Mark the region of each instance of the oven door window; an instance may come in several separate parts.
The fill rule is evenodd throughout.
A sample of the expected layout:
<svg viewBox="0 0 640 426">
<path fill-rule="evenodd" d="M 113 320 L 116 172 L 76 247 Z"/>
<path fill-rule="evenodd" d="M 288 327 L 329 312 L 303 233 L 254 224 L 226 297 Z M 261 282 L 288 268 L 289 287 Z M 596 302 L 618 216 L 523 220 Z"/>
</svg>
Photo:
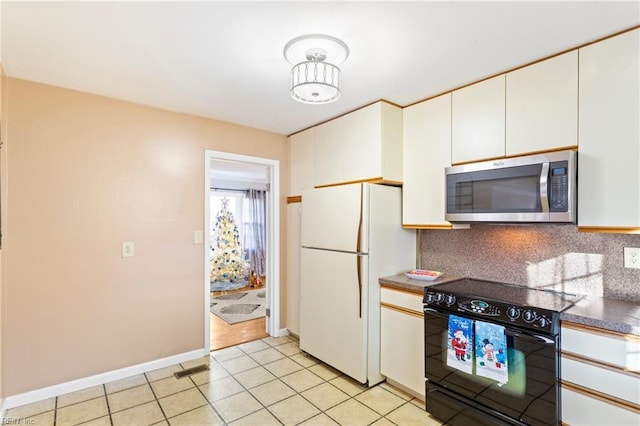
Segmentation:
<svg viewBox="0 0 640 426">
<path fill-rule="evenodd" d="M 457 367 L 451 359 L 451 332 L 448 317 L 425 313 L 425 372 L 428 380 L 487 407 L 529 424 L 545 424 L 554 422 L 558 400 L 557 383 L 558 365 L 556 350 L 557 338 L 553 337 L 531 335 L 526 332 L 504 327 L 504 339 L 506 346 L 500 355 L 496 350 L 489 358 L 479 349 L 485 337 L 481 334 L 474 337 L 473 354 L 460 363 L 473 363 L 474 368 L 470 371 Z M 503 355 L 508 367 L 508 378 L 492 377 L 488 374 L 482 374 L 481 369 L 489 363 L 499 363 Z"/>
<path fill-rule="evenodd" d="M 535 164 L 494 170 L 471 172 L 447 175 L 447 213 L 533 213 L 542 212 L 542 207 L 539 188 L 542 164 Z"/>
</svg>

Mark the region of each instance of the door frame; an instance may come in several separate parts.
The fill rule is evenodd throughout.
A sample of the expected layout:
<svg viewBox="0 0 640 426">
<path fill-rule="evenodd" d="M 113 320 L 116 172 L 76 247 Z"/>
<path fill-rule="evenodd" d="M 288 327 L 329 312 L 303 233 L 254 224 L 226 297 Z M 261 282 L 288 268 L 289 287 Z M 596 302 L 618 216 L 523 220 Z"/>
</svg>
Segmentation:
<svg viewBox="0 0 640 426">
<path fill-rule="evenodd" d="M 280 277 L 279 261 L 280 257 L 280 179 L 279 160 L 269 159 L 225 152 L 209 150 L 205 150 L 204 221 L 204 242 L 203 246 L 204 266 L 204 279 L 205 301 L 204 305 L 205 315 L 205 351 L 210 353 L 210 273 L 209 242 L 211 237 L 210 186 L 211 160 L 224 160 L 251 163 L 266 166 L 268 170 L 268 179 L 269 189 L 266 194 L 266 255 L 265 263 L 267 279 L 267 307 L 270 313 L 266 320 L 266 332 L 271 336 L 281 336 L 280 321 L 280 293 L 279 289 Z"/>
</svg>

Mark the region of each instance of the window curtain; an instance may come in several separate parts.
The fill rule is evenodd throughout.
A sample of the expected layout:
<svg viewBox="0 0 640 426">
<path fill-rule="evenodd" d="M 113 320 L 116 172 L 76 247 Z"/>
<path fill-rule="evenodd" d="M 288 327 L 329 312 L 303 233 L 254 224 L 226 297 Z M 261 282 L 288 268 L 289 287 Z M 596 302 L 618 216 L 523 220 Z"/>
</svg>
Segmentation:
<svg viewBox="0 0 640 426">
<path fill-rule="evenodd" d="M 260 276 L 265 275 L 266 235 L 265 229 L 266 227 L 266 191 L 258 190 L 247 190 L 245 193 L 245 198 L 244 239 L 244 247 L 248 254 L 251 270 L 256 272 Z"/>
</svg>

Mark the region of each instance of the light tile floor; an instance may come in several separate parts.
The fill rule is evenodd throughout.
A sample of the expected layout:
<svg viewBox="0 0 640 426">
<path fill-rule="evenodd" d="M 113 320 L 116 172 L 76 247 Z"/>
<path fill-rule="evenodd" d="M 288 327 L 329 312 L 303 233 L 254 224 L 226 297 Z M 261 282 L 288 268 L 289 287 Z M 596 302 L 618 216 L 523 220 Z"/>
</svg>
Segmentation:
<svg viewBox="0 0 640 426">
<path fill-rule="evenodd" d="M 316 359 L 301 352 L 296 340 L 286 337 L 268 338 L 212 352 L 210 356 L 142 374 L 8 410 L 1 424 L 19 424 L 64 426 L 80 424 L 90 426 L 107 425 L 253 425 L 258 426 L 281 425 L 401 425 L 441 425 L 424 410 L 424 403 L 384 383 L 371 388 L 367 388 Z M 179 379 L 175 379 L 174 372 L 202 364 L 209 364 L 210 370 Z"/>
</svg>

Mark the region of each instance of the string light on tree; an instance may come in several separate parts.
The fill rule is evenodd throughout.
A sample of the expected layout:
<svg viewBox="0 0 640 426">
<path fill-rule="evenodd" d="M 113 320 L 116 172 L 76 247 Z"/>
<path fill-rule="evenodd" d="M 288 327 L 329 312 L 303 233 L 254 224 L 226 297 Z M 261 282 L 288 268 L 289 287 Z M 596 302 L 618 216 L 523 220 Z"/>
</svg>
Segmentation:
<svg viewBox="0 0 640 426">
<path fill-rule="evenodd" d="M 228 207 L 229 200 L 225 197 L 222 201 L 222 205 L 220 210 L 217 214 L 214 229 L 214 239 L 213 256 L 211 262 L 211 282 L 217 282 L 247 280 L 249 273 L 249 263 L 243 260 L 243 250 L 240 243 L 239 232 L 232 213 Z"/>
</svg>

